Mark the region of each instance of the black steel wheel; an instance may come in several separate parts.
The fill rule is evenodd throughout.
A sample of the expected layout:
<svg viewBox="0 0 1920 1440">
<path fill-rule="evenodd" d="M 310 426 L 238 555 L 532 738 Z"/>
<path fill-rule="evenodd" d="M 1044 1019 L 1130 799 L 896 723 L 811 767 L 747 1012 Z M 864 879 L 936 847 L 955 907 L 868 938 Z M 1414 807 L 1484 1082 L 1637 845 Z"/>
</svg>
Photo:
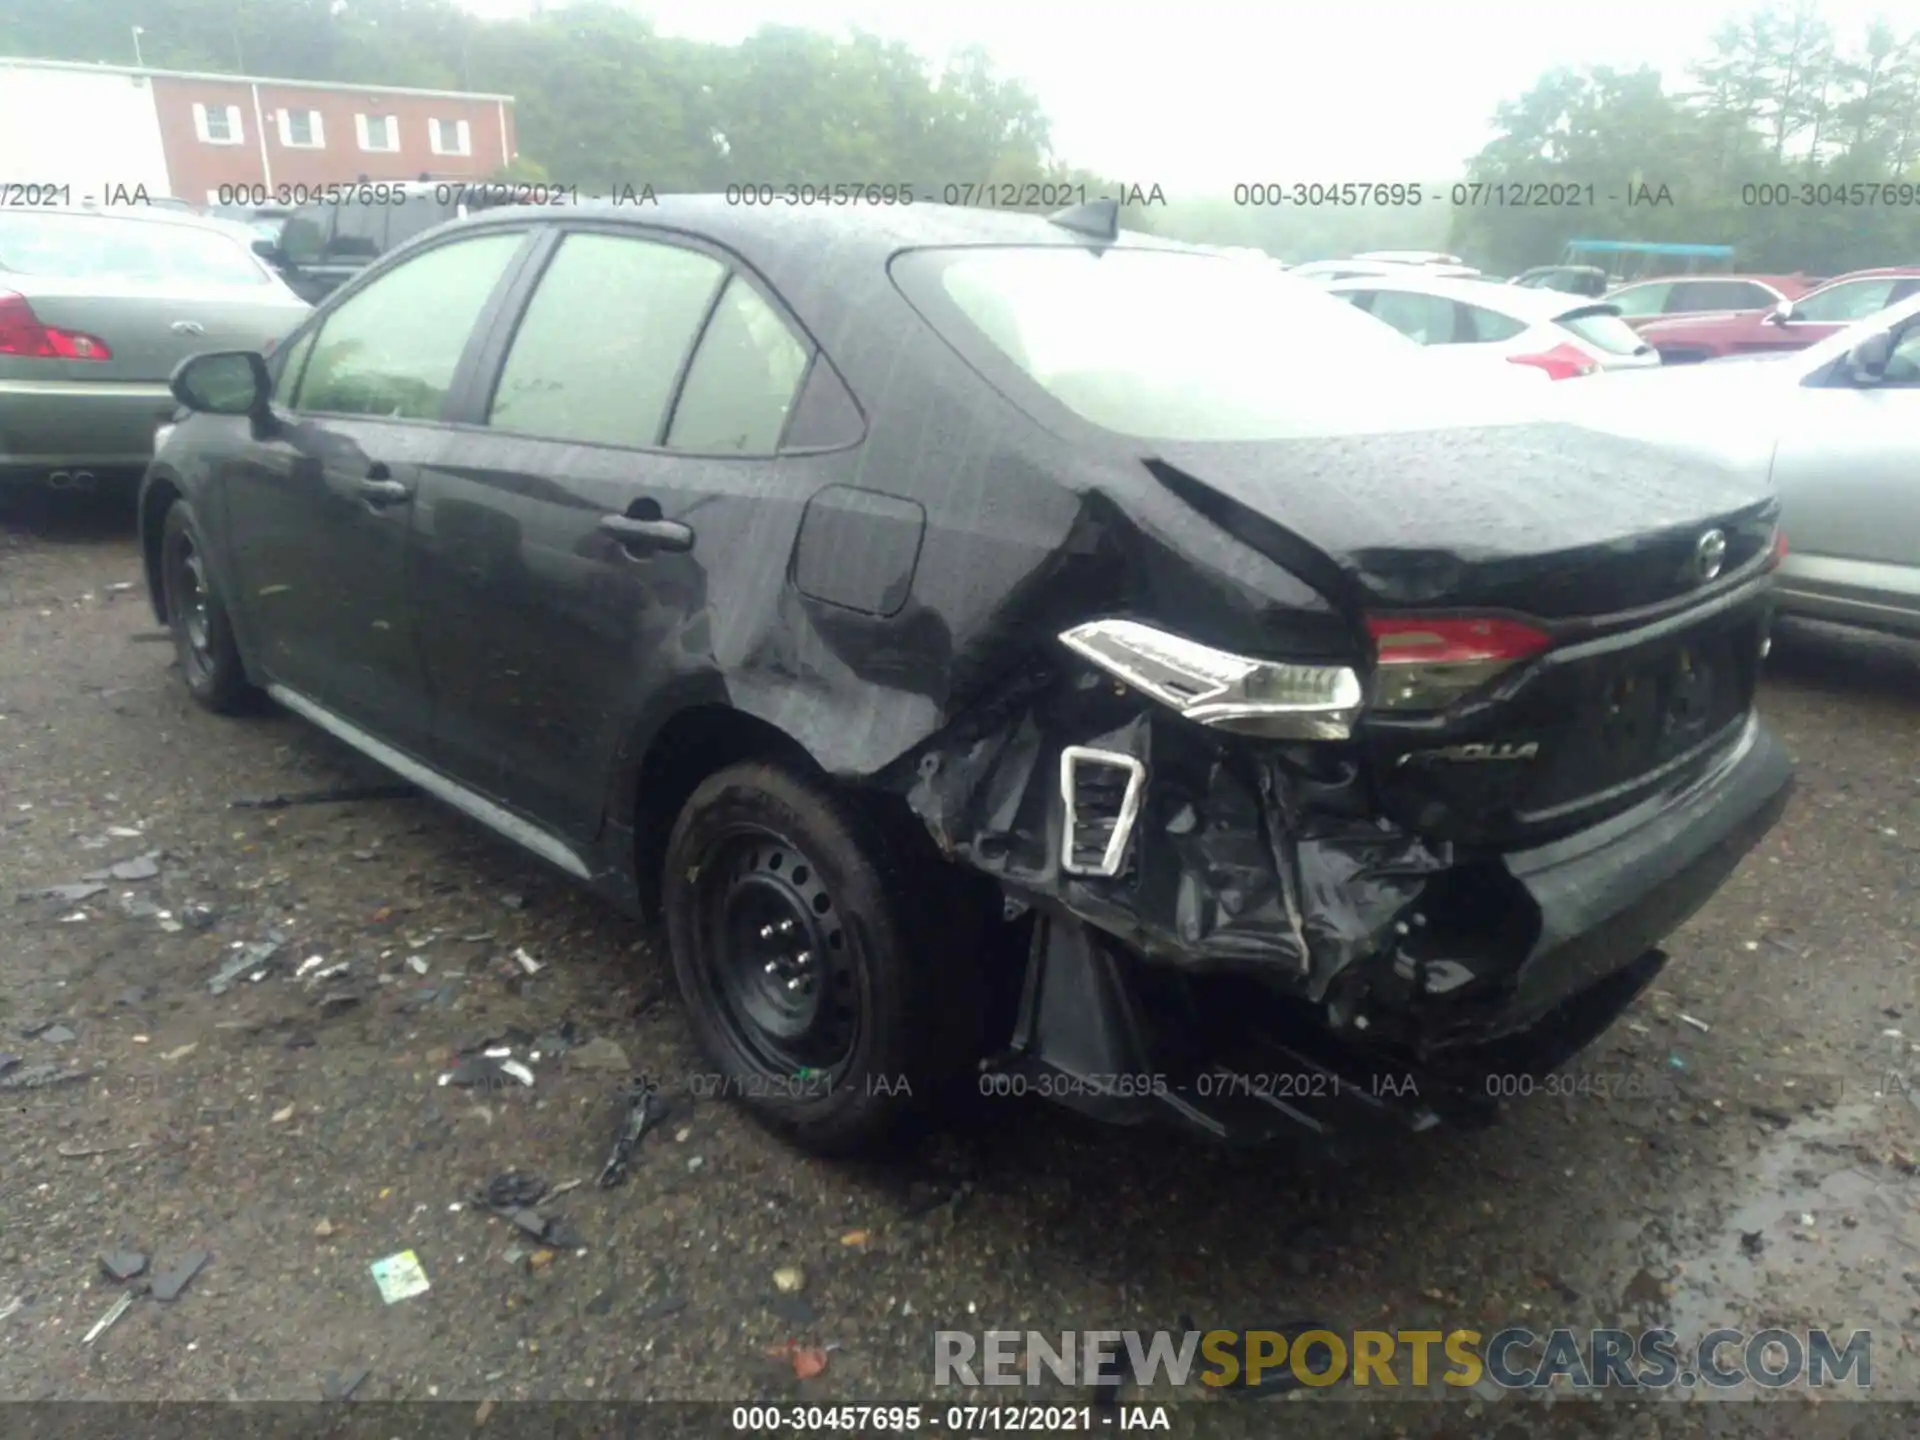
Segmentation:
<svg viewBox="0 0 1920 1440">
<path fill-rule="evenodd" d="M 752 1058 L 767 1078 L 836 1079 L 855 1056 L 863 1005 L 861 969 L 820 867 L 793 838 L 767 827 L 743 823 L 716 837 L 713 855 L 696 880 L 703 950 L 715 957 L 715 966 L 702 974 L 715 1015 L 725 1022 L 741 1051 Z"/>
<path fill-rule="evenodd" d="M 790 765 L 753 761 L 726 768 L 705 780 L 684 805 L 668 843 L 661 894 L 675 969 L 695 1033 L 718 1073 L 709 1089 L 739 1099 L 754 1115 L 817 1153 L 840 1154 L 872 1148 L 898 1133 L 901 1123 L 967 1074 L 978 1057 L 984 1012 L 973 912 L 924 838 L 879 817 L 870 804 Z"/>
<path fill-rule="evenodd" d="M 234 713 L 250 707 L 260 696 L 247 679 L 227 614 L 207 564 L 204 541 L 190 506 L 183 500 L 174 502 L 165 515 L 159 548 L 161 591 L 179 665 L 191 696 L 202 706 L 217 713 Z"/>
</svg>

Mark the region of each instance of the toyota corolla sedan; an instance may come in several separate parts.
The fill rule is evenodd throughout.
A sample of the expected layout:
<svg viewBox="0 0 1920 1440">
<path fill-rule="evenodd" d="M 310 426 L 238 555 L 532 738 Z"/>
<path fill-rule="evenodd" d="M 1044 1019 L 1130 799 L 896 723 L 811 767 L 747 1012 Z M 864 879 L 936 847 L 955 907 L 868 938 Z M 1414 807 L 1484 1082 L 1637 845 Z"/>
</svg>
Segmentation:
<svg viewBox="0 0 1920 1440">
<path fill-rule="evenodd" d="M 1520 408 L 1521 394 L 1440 376 L 1402 336 L 1280 270 L 1118 232 L 1110 203 L 1045 218 L 940 207 L 771 213 L 681 196 L 652 207 L 499 210 L 422 234 L 342 287 L 276 352 L 199 356 L 173 376 L 185 417 L 149 467 L 140 508 L 149 585 L 193 697 L 224 714 L 268 696 L 623 907 L 660 916 L 694 1030 L 734 1095 L 813 1150 L 870 1146 L 951 1086 L 1054 1097 L 1119 1122 L 1169 1121 L 1235 1140 L 1362 1122 L 1480 1121 L 1513 1076 L 1560 1065 L 1608 1025 L 1665 963 L 1661 941 L 1707 899 L 1783 810 L 1792 767 L 1753 709 L 1780 535 L 1763 468 L 1714 465 Z"/>
</svg>

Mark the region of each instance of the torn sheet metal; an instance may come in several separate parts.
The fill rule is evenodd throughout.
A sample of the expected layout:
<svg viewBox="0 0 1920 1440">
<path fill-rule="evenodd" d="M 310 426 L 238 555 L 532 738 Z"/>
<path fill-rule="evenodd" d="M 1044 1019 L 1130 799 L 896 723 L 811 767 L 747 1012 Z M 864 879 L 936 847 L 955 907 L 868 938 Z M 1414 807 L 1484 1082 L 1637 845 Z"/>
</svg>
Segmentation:
<svg viewBox="0 0 1920 1440">
<path fill-rule="evenodd" d="M 903 787 L 908 801 L 946 854 L 1029 896 L 1050 900 L 1149 955 L 1187 969 L 1252 973 L 1318 1000 L 1341 971 L 1392 948 L 1395 929 L 1435 875 L 1455 863 L 1451 845 L 1427 842 L 1366 813 L 1364 786 L 1352 767 L 1317 775 L 1291 747 L 1206 734 L 1105 683 L 1092 686 L 1061 678 L 952 731 L 919 755 Z M 1068 807 L 1061 793 L 1061 752 L 1072 745 L 1144 763 L 1149 776 L 1121 872 L 1111 877 L 1072 874 L 1062 862 Z"/>
</svg>

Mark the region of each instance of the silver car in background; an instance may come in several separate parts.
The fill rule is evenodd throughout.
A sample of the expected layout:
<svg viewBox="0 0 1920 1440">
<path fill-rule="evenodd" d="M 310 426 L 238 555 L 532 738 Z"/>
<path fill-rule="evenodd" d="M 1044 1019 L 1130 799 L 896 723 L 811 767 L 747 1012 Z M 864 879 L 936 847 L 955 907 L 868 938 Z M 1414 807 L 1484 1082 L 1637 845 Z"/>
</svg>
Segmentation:
<svg viewBox="0 0 1920 1440">
<path fill-rule="evenodd" d="M 1917 294 L 1804 350 L 1737 357 L 1605 379 L 1590 385 L 1554 388 L 1569 406 L 1606 405 L 1614 428 L 1722 460 L 1732 457 L 1768 464 L 1783 505 L 1784 559 L 1776 572 L 1775 598 L 1781 613 L 1920 637 L 1920 299 Z"/>
<path fill-rule="evenodd" d="M 269 348 L 303 319 L 310 310 L 255 253 L 240 227 L 164 207 L 0 209 L 0 485 L 90 489 L 107 479 L 124 479 L 131 489 L 152 453 L 156 428 L 170 419 L 177 405 L 166 382 L 181 359 L 206 351 Z"/>
<path fill-rule="evenodd" d="M 1532 368 L 1550 379 L 1568 379 L 1607 371 L 1658 366 L 1660 357 L 1606 302 L 1587 297 L 1478 280 L 1451 279 L 1403 266 L 1399 272 L 1329 281 L 1324 288 L 1425 346 L 1437 348 L 1466 363 L 1489 361 Z"/>
</svg>

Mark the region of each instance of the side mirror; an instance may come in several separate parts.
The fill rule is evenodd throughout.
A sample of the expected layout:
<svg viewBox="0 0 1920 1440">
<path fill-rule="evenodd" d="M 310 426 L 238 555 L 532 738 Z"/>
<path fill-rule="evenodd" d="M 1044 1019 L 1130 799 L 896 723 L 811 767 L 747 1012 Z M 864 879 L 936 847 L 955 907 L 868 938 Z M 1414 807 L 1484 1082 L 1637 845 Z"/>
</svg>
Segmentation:
<svg viewBox="0 0 1920 1440">
<path fill-rule="evenodd" d="M 1784 324 L 1793 319 L 1795 308 L 1793 300 L 1782 300 L 1765 317 L 1767 323 L 1778 325 Z"/>
<path fill-rule="evenodd" d="M 182 361 L 170 376 L 169 388 L 175 399 L 192 411 L 221 415 L 265 417 L 273 385 L 263 355 L 253 351 L 229 351 L 201 354 Z"/>
<path fill-rule="evenodd" d="M 1854 384 L 1869 385 L 1877 383 L 1883 378 L 1893 352 L 1893 337 L 1889 332 L 1881 331 L 1865 337 L 1850 350 L 1846 358 L 1846 371 Z"/>
<path fill-rule="evenodd" d="M 277 241 L 266 237 L 260 237 L 251 241 L 251 250 L 258 257 L 276 265 L 283 265 L 288 263 Z"/>
</svg>

